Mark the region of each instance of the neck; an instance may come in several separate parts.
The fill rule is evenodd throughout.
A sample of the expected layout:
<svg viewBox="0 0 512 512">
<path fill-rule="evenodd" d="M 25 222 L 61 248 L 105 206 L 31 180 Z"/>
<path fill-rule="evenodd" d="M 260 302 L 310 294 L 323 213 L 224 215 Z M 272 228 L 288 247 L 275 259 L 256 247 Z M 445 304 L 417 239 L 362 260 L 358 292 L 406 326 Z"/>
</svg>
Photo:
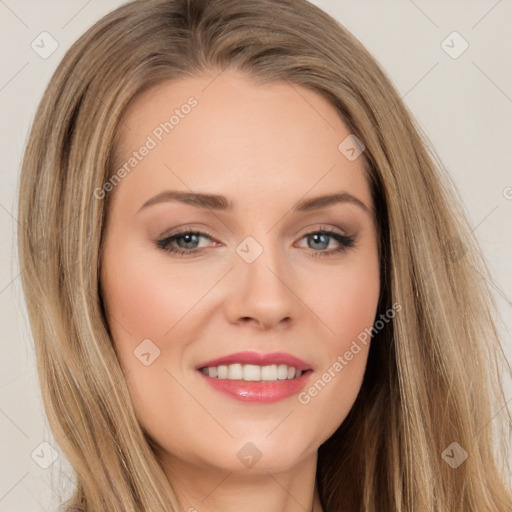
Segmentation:
<svg viewBox="0 0 512 512">
<path fill-rule="evenodd" d="M 184 510 L 188 512 L 237 512 L 241 510 L 245 512 L 259 512 L 263 509 L 267 512 L 322 512 L 315 481 L 317 458 L 316 453 L 291 468 L 277 472 L 263 466 L 242 470 L 238 467 L 221 469 L 200 464 L 193 464 L 179 459 L 165 460 L 164 471 L 176 492 Z"/>
</svg>

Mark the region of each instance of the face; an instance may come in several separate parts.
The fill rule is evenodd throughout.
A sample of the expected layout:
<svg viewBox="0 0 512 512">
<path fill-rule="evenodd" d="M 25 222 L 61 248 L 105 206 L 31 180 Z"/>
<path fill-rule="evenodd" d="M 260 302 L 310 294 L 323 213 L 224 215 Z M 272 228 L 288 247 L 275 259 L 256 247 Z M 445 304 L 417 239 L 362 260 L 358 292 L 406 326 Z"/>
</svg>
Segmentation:
<svg viewBox="0 0 512 512">
<path fill-rule="evenodd" d="M 155 444 L 169 469 L 185 465 L 242 472 L 254 464 L 253 472 L 287 470 L 316 455 L 316 450 L 344 420 L 360 391 L 369 347 L 359 335 L 374 324 L 379 293 L 379 262 L 371 192 L 363 169 L 363 157 L 348 159 L 338 147 L 350 134 L 332 105 L 316 92 L 280 81 L 260 86 L 240 72 L 228 71 L 216 76 L 189 78 L 162 84 L 142 94 L 132 103 L 125 116 L 118 146 L 117 178 L 95 193 L 100 200 L 111 194 L 102 254 L 101 285 L 113 342 L 124 371 L 138 419 Z"/>
</svg>

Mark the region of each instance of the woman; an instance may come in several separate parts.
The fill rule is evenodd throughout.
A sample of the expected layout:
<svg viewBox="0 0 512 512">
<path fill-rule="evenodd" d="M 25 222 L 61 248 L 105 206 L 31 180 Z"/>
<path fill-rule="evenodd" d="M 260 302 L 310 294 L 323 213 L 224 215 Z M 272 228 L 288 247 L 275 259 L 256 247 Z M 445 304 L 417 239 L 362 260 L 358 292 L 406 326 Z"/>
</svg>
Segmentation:
<svg viewBox="0 0 512 512">
<path fill-rule="evenodd" d="M 440 167 L 430 157 L 414 121 L 386 76 L 361 44 L 333 19 L 306 1 L 151 0 L 128 3 L 104 17 L 69 50 L 53 77 L 38 110 L 27 147 L 21 176 L 19 245 L 24 287 L 35 342 L 44 402 L 56 440 L 75 470 L 77 488 L 63 510 L 149 511 L 192 510 L 339 511 L 504 511 L 512 508 L 512 497 L 504 479 L 505 447 L 496 454 L 493 413 L 504 400 L 499 376 L 499 346 L 490 311 L 484 266 Z M 39 259 L 42 239 L 49 248 Z"/>
</svg>

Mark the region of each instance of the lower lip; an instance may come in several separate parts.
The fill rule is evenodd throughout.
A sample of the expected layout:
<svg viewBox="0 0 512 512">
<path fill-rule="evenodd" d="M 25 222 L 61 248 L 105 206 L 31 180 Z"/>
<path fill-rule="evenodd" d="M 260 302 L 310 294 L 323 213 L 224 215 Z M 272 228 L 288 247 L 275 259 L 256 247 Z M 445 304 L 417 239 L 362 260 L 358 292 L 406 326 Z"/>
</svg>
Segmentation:
<svg viewBox="0 0 512 512">
<path fill-rule="evenodd" d="M 299 393 L 304 386 L 312 371 L 307 371 L 297 378 L 288 380 L 266 381 L 250 381 L 213 378 L 200 373 L 206 380 L 206 382 L 216 390 L 244 402 L 270 403 L 285 399 Z"/>
</svg>

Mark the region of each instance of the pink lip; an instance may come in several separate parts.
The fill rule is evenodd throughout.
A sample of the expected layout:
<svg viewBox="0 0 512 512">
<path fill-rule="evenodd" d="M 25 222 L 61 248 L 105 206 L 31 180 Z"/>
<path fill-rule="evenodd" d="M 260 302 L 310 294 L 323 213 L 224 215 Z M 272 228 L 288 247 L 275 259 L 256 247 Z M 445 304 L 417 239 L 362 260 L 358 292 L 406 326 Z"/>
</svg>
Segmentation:
<svg viewBox="0 0 512 512">
<path fill-rule="evenodd" d="M 305 385 L 312 372 L 308 371 L 299 377 L 290 380 L 274 381 L 260 381 L 256 382 L 252 381 L 235 380 L 212 378 L 201 373 L 200 374 L 206 381 L 211 386 L 216 390 L 244 402 L 272 403 L 289 397 L 298 394 Z"/>
<path fill-rule="evenodd" d="M 199 372 L 206 382 L 216 390 L 244 402 L 272 403 L 299 393 L 309 379 L 312 370 L 310 365 L 297 357 L 284 353 L 261 354 L 256 352 L 239 352 L 223 357 L 204 362 L 196 366 L 196 370 L 203 368 L 237 363 L 244 364 L 256 364 L 261 366 L 275 364 L 284 364 L 292 366 L 305 372 L 300 377 L 289 380 L 267 381 L 248 381 L 212 378 Z"/>
<path fill-rule="evenodd" d="M 285 364 L 304 371 L 311 369 L 311 365 L 301 359 L 286 353 L 277 352 L 266 354 L 262 354 L 250 351 L 244 351 L 207 361 L 194 367 L 198 370 L 205 367 L 212 367 L 222 365 L 226 365 L 238 363 L 243 364 L 253 364 L 262 366 L 266 365 L 281 364 Z"/>
</svg>

